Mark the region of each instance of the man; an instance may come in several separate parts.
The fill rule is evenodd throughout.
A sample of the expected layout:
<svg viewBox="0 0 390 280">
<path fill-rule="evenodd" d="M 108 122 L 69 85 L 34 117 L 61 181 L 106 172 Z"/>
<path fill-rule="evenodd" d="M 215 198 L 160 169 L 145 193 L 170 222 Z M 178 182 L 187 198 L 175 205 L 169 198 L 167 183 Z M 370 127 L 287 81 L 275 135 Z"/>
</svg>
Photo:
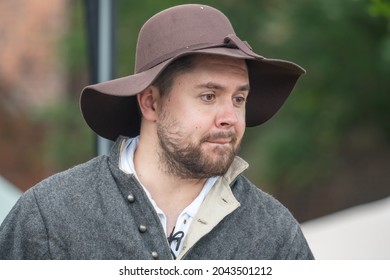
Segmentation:
<svg viewBox="0 0 390 280">
<path fill-rule="evenodd" d="M 195 5 L 181 5 L 160 12 L 145 23 L 139 34 L 136 57 L 136 74 L 110 81 L 86 87 L 81 94 L 81 109 L 86 122 L 99 135 L 116 142 L 109 156 L 101 156 L 81 165 L 48 178 L 25 193 L 7 217 L 0 229 L 0 258 L 7 259 L 313 259 L 312 254 L 297 222 L 285 207 L 249 182 L 242 174 L 248 165 L 236 155 L 246 127 L 259 125 L 273 116 L 288 96 L 304 70 L 291 62 L 267 59 L 253 52 L 248 45 L 237 37 L 228 19 L 219 11 L 209 6 Z"/>
</svg>

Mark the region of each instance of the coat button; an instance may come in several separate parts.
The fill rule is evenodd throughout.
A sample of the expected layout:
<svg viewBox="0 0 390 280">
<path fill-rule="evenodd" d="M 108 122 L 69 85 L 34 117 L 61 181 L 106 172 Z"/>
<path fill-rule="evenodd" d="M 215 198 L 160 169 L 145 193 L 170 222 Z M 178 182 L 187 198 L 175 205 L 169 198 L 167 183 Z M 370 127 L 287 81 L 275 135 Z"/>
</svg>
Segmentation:
<svg viewBox="0 0 390 280">
<path fill-rule="evenodd" d="M 152 251 L 151 254 L 154 259 L 158 259 L 159 257 L 158 253 L 156 251 Z"/>
<path fill-rule="evenodd" d="M 147 228 L 146 226 L 141 224 L 141 226 L 140 224 L 138 228 L 141 233 L 142 233 L 146 232 Z"/>
<path fill-rule="evenodd" d="M 136 200 L 135 199 L 134 195 L 130 194 L 129 196 L 128 194 L 127 200 L 131 203 L 132 203 Z"/>
</svg>

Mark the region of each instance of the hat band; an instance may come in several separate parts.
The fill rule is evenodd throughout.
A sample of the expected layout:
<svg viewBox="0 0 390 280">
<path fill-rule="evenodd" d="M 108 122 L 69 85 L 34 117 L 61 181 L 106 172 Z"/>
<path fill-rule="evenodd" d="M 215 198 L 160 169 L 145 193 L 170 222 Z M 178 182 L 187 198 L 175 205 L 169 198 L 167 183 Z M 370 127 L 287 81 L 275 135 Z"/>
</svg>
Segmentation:
<svg viewBox="0 0 390 280">
<path fill-rule="evenodd" d="M 253 52 L 251 47 L 247 41 L 242 41 L 239 37 L 234 34 L 230 34 L 224 38 L 224 43 L 226 46 L 227 47 L 232 47 L 240 49 L 243 52 L 249 56 L 254 57 L 261 58 L 265 58 Z"/>
<path fill-rule="evenodd" d="M 246 54 L 253 57 L 253 56 L 260 57 L 252 52 L 251 48 L 247 42 L 241 40 L 234 34 L 228 34 L 224 39 L 222 43 L 201 43 L 188 46 L 181 48 L 169 53 L 165 54 L 137 69 L 136 74 L 150 69 L 161 63 L 178 55 L 184 54 L 193 51 L 205 49 L 222 47 L 240 49 Z"/>
</svg>

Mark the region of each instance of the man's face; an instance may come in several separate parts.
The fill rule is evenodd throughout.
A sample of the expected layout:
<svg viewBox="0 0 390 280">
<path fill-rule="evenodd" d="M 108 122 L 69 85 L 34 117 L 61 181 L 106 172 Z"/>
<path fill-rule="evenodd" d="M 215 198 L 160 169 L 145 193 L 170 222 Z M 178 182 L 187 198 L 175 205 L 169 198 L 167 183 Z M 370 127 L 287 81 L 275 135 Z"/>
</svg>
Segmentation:
<svg viewBox="0 0 390 280">
<path fill-rule="evenodd" d="M 195 68 L 189 72 L 178 75 L 174 80 L 171 92 L 162 98 L 158 108 L 157 131 L 160 143 L 160 167 L 166 172 L 183 179 L 204 179 L 212 176 L 223 175 L 232 163 L 242 139 L 245 129 L 245 105 L 249 90 L 249 81 L 246 64 L 244 60 L 208 55 L 202 55 L 195 58 Z"/>
</svg>

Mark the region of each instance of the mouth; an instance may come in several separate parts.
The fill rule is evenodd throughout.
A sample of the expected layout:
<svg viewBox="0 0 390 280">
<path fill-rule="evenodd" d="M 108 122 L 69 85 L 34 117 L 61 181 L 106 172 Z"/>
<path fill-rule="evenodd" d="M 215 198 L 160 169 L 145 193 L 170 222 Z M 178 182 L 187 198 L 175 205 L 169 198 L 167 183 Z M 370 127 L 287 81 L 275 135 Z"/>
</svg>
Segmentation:
<svg viewBox="0 0 390 280">
<path fill-rule="evenodd" d="M 227 145 L 233 145 L 236 143 L 237 139 L 234 133 L 232 132 L 218 132 L 220 133 L 211 134 L 205 137 L 202 142 L 208 143 L 214 145 L 222 146 Z"/>
<path fill-rule="evenodd" d="M 215 139 L 206 141 L 208 143 L 218 145 L 224 145 L 231 144 L 233 142 L 232 139 Z"/>
</svg>

